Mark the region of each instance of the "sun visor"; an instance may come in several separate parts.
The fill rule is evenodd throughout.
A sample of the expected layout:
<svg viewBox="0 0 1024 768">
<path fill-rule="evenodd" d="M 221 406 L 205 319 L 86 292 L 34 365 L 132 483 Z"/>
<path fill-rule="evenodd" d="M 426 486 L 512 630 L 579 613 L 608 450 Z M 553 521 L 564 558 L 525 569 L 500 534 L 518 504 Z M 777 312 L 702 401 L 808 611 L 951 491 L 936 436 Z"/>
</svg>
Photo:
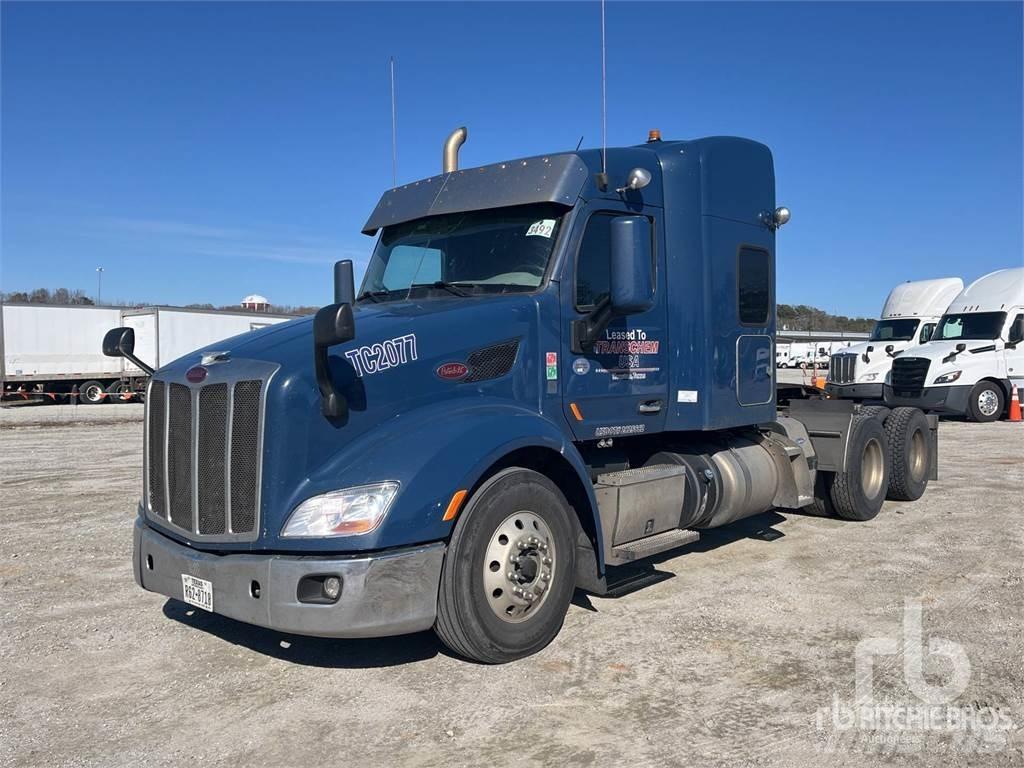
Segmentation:
<svg viewBox="0 0 1024 768">
<path fill-rule="evenodd" d="M 574 205 L 588 176 L 587 166 L 576 153 L 528 158 L 461 170 L 404 185 L 385 192 L 361 231 L 372 236 L 380 228 L 429 216 L 468 211 L 474 211 L 537 203 L 558 203 L 570 208 Z"/>
</svg>

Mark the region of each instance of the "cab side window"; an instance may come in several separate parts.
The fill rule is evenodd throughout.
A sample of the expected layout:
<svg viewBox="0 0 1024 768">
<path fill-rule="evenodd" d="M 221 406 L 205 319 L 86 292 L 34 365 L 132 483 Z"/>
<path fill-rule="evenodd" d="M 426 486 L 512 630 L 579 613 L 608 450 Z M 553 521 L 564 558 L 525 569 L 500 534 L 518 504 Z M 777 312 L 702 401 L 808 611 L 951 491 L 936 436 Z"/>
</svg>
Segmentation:
<svg viewBox="0 0 1024 768">
<path fill-rule="evenodd" d="M 927 342 L 931 337 L 936 325 L 935 323 L 924 323 L 922 326 L 919 336 L 918 343 L 923 344 Z"/>
<path fill-rule="evenodd" d="M 1024 341 L 1024 314 L 1018 314 L 1011 325 L 1008 335 L 1008 342 L 1013 343 L 1019 343 Z"/>
<path fill-rule="evenodd" d="M 588 221 L 578 255 L 576 267 L 575 302 L 577 309 L 589 310 L 610 296 L 610 224 L 615 215 L 599 213 L 592 216 Z"/>
</svg>

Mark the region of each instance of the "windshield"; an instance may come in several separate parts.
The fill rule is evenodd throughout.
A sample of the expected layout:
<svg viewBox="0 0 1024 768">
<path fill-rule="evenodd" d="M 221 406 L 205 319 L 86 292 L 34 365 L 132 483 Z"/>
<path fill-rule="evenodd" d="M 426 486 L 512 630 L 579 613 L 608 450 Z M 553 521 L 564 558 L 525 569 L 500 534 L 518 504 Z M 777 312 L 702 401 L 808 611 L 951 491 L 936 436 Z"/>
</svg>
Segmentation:
<svg viewBox="0 0 1024 768">
<path fill-rule="evenodd" d="M 965 339 L 970 340 L 993 340 L 999 337 L 1006 318 L 1006 312 L 983 312 L 981 313 L 971 313 L 947 315 L 943 316 L 938 327 L 933 335 L 931 340 Z"/>
<path fill-rule="evenodd" d="M 360 293 L 360 298 L 373 301 L 404 299 L 410 296 L 461 295 L 531 291 L 539 287 L 544 277 L 565 209 L 550 203 L 480 211 L 439 215 L 385 228 L 370 260 Z"/>
<path fill-rule="evenodd" d="M 870 341 L 905 341 L 913 338 L 919 323 L 918 319 L 892 319 L 877 321 L 870 337 Z"/>
</svg>

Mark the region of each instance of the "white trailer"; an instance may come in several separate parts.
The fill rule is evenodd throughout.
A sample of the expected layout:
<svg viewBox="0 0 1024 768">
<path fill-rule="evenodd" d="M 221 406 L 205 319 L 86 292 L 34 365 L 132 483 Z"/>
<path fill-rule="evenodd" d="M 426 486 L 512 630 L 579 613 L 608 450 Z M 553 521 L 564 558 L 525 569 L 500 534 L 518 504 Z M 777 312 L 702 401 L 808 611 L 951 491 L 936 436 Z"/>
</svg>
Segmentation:
<svg viewBox="0 0 1024 768">
<path fill-rule="evenodd" d="M 135 357 L 154 368 L 159 368 L 194 350 L 225 339 L 295 318 L 289 315 L 236 311 L 213 311 L 157 306 L 123 311 L 120 324 L 133 329 L 135 333 Z M 122 360 L 125 377 L 143 377 L 144 373 L 128 360 Z"/>
<path fill-rule="evenodd" d="M 147 376 L 124 358 L 108 357 L 102 354 L 103 336 L 112 328 L 125 325 L 135 329 L 137 357 L 156 368 L 199 347 L 293 318 L 288 315 L 235 311 L 198 310 L 168 307 L 135 308 L 26 304 L 4 304 L 0 313 L 0 395 L 3 399 L 64 400 L 76 390 L 82 403 L 95 404 L 117 399 L 128 400 L 144 389 Z"/>
</svg>

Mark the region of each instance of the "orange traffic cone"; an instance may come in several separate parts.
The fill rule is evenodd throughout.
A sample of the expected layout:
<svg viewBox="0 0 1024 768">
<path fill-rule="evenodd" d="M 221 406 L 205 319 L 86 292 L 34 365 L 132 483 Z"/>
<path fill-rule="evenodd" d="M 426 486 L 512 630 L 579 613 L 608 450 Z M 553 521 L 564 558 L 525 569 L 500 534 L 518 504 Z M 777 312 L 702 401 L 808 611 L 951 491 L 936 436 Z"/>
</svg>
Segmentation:
<svg viewBox="0 0 1024 768">
<path fill-rule="evenodd" d="M 1022 421 L 1022 414 L 1017 385 L 1015 383 L 1012 387 L 1011 398 L 1009 412 L 1009 421 L 1014 422 L 1018 422 Z"/>
</svg>

